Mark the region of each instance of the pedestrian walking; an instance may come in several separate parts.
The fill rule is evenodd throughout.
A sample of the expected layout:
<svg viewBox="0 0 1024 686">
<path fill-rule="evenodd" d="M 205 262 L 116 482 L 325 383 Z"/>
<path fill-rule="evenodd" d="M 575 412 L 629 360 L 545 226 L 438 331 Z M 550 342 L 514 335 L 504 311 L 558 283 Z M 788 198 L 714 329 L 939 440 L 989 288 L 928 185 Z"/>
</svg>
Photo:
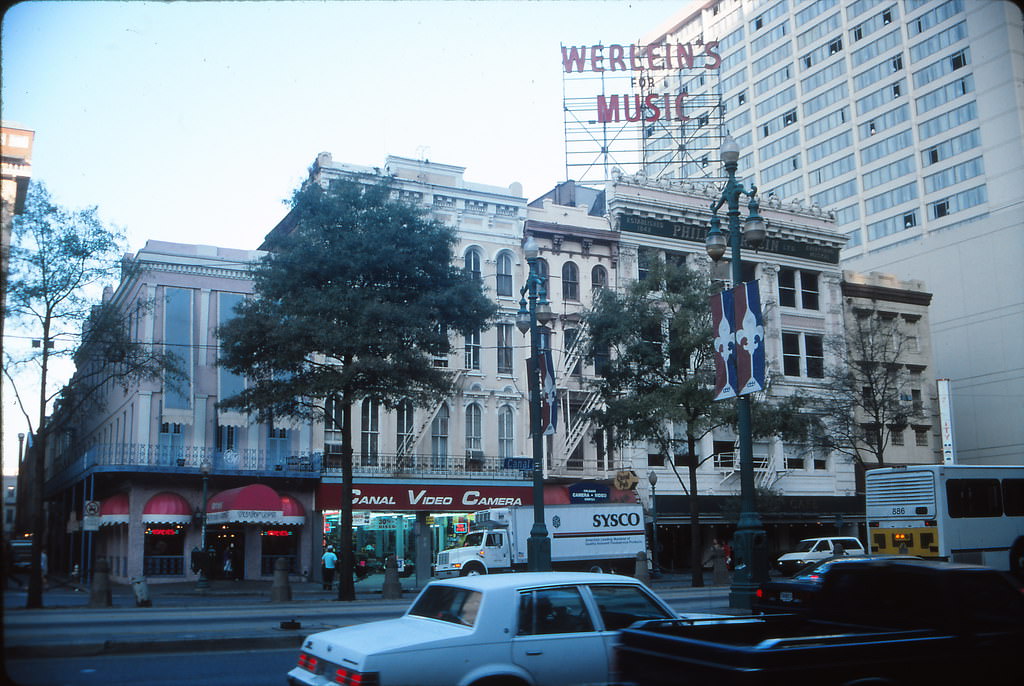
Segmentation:
<svg viewBox="0 0 1024 686">
<path fill-rule="evenodd" d="M 337 557 L 332 546 L 328 546 L 327 550 L 322 557 L 322 568 L 323 588 L 326 590 L 331 590 L 333 586 L 333 582 L 337 563 Z"/>
</svg>

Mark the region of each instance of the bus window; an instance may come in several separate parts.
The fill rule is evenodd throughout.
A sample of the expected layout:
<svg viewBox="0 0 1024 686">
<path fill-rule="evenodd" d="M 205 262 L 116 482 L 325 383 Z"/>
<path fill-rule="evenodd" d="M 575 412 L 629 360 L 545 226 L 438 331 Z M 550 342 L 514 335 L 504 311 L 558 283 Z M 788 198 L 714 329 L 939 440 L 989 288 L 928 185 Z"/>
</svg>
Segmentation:
<svg viewBox="0 0 1024 686">
<path fill-rule="evenodd" d="M 1003 480 L 1003 505 L 1005 514 L 1009 516 L 1017 516 L 1024 515 L 1024 479 L 1016 479 L 1008 478 Z"/>
<path fill-rule="evenodd" d="M 999 479 L 949 479 L 946 483 L 949 515 L 954 518 L 975 517 L 999 517 L 1002 513 Z"/>
</svg>

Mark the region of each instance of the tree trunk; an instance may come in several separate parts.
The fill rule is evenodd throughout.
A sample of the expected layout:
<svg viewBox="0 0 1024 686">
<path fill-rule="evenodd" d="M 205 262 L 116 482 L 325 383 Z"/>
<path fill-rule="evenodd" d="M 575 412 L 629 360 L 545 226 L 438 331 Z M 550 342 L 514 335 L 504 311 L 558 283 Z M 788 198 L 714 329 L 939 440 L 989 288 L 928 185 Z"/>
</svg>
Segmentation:
<svg viewBox="0 0 1024 686">
<path fill-rule="evenodd" d="M 42 558 L 44 542 L 44 509 L 45 467 L 47 440 L 46 415 L 46 393 L 48 370 L 50 319 L 47 315 L 43 320 L 42 347 L 43 345 L 40 378 L 39 415 L 35 436 L 34 453 L 30 449 L 29 454 L 33 462 L 33 476 L 30 496 L 31 506 L 30 529 L 32 533 L 31 564 L 26 604 L 26 608 L 42 608 L 43 579 Z"/>
<path fill-rule="evenodd" d="M 703 572 L 703 564 L 699 512 L 697 480 L 697 472 L 698 462 L 696 454 L 696 440 L 692 435 L 688 435 L 688 468 L 690 496 L 689 500 L 691 539 L 690 551 L 692 575 L 691 586 L 696 587 L 704 587 Z"/>
<path fill-rule="evenodd" d="M 338 601 L 356 601 L 354 581 L 355 563 L 353 547 L 353 506 L 352 502 L 353 480 L 353 453 L 351 431 L 351 408 L 352 400 L 346 391 L 341 398 L 342 416 L 342 501 L 340 505 L 341 515 L 339 543 L 340 549 L 340 577 L 338 581 Z"/>
</svg>

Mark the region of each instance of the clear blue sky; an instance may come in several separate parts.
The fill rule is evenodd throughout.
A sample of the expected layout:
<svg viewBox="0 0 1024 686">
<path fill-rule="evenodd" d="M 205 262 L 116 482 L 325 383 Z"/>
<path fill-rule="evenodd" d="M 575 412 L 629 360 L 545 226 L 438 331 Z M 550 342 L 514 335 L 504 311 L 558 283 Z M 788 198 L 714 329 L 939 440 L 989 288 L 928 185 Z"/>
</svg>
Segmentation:
<svg viewBox="0 0 1024 686">
<path fill-rule="evenodd" d="M 668 20 L 687 3 L 649 0 L 562 2 L 28 2 L 9 8 L 2 25 L 2 119 L 34 130 L 33 177 L 45 182 L 58 203 L 74 208 L 97 205 L 102 219 L 125 228 L 131 252 L 153 239 L 254 249 L 285 212 L 283 203 L 320 151 L 332 152 L 335 160 L 377 166 L 390 154 L 464 166 L 469 181 L 504 186 L 518 180 L 531 200 L 565 178 L 560 44 L 630 43 Z M 10 473 L 23 420 L 5 393 L 4 473 Z"/>
</svg>

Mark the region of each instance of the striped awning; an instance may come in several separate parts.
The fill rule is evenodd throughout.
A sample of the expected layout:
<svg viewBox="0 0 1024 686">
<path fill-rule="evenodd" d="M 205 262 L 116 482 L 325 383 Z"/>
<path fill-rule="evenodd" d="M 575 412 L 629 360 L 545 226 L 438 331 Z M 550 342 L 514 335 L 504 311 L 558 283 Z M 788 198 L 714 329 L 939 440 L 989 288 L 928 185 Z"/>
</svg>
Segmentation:
<svg viewBox="0 0 1024 686">
<path fill-rule="evenodd" d="M 101 505 L 100 510 L 100 526 L 109 526 L 129 523 L 130 516 L 129 499 L 128 494 L 124 493 L 118 493 L 104 500 Z"/>
<path fill-rule="evenodd" d="M 207 506 L 207 522 L 213 524 L 234 523 L 285 524 L 282 499 L 274 489 L 262 484 L 253 484 L 228 490 L 220 493 L 211 498 Z"/>
<path fill-rule="evenodd" d="M 193 516 L 191 507 L 184 497 L 178 494 L 170 492 L 163 492 L 152 496 L 145 506 L 142 517 L 142 522 L 148 524 L 186 524 L 191 522 Z"/>
</svg>

